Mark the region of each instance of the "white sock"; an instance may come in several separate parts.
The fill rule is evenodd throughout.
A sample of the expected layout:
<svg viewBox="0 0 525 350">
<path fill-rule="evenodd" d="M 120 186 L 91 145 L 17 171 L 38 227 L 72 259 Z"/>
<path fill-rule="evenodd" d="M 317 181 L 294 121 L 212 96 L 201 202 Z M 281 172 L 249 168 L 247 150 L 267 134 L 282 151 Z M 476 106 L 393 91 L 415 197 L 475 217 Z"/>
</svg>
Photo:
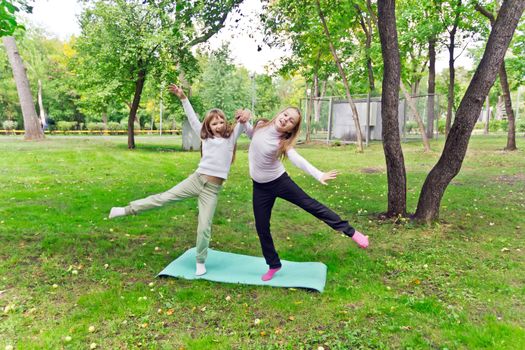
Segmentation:
<svg viewBox="0 0 525 350">
<path fill-rule="evenodd" d="M 110 211 L 109 218 L 110 219 L 117 217 L 124 216 L 126 215 L 125 208 L 123 207 L 112 207 Z"/>
<path fill-rule="evenodd" d="M 196 266 L 196 270 L 195 275 L 198 276 L 204 275 L 206 272 L 206 268 L 204 263 L 201 263 L 197 262 Z"/>
</svg>

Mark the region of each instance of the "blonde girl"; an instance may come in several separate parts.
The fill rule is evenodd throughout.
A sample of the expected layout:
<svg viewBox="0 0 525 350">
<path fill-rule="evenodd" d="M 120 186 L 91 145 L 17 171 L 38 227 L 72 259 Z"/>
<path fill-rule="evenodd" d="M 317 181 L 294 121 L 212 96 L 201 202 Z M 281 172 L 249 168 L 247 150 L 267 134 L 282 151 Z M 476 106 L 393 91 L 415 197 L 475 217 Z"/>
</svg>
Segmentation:
<svg viewBox="0 0 525 350">
<path fill-rule="evenodd" d="M 289 107 L 281 111 L 270 121 L 260 121 L 254 129 L 250 124 L 246 124 L 248 134 L 252 139 L 249 149 L 249 165 L 250 175 L 253 181 L 253 208 L 256 226 L 264 258 L 270 269 L 262 277 L 263 282 L 273 278 L 274 274 L 281 269 L 281 261 L 276 251 L 270 230 L 270 217 L 276 198 L 282 198 L 300 207 L 324 222 L 334 229 L 341 232 L 350 237 L 362 248 L 366 248 L 368 244 L 368 237 L 357 231 L 334 212 L 305 193 L 287 174 L 281 161 L 286 156 L 293 164 L 312 176 L 326 186 L 326 181 L 335 179 L 338 173 L 334 170 L 324 173 L 318 170 L 305 159 L 299 155 L 293 147 L 300 131 L 301 117 L 300 110 L 294 107 Z"/>
</svg>

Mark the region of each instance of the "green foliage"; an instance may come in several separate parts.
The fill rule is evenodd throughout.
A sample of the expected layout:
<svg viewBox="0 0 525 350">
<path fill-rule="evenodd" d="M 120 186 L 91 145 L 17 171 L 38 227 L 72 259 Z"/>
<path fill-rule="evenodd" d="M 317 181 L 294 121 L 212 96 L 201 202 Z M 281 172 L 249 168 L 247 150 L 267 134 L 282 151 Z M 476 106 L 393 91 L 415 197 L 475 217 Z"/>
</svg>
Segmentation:
<svg viewBox="0 0 525 350">
<path fill-rule="evenodd" d="M 56 124 L 56 128 L 57 130 L 65 132 L 73 130 L 77 128 L 78 126 L 79 125 L 75 122 L 62 121 L 58 121 Z"/>
<path fill-rule="evenodd" d="M 3 129 L 8 130 L 16 130 L 18 123 L 15 121 L 7 120 L 2 123 L 2 125 Z"/>
<path fill-rule="evenodd" d="M 16 17 L 16 13 L 21 9 L 26 12 L 31 12 L 32 8 L 29 5 L 27 0 L 0 0 L 0 37 L 5 36 L 11 36 L 17 28 L 23 29 L 24 27 L 18 23 Z"/>
<path fill-rule="evenodd" d="M 521 118 L 516 121 L 516 131 L 521 132 L 525 132 L 525 118 Z"/>
<path fill-rule="evenodd" d="M 508 121 L 506 120 L 491 120 L 489 124 L 489 131 L 493 132 L 500 131 L 507 131 L 508 129 Z"/>
</svg>

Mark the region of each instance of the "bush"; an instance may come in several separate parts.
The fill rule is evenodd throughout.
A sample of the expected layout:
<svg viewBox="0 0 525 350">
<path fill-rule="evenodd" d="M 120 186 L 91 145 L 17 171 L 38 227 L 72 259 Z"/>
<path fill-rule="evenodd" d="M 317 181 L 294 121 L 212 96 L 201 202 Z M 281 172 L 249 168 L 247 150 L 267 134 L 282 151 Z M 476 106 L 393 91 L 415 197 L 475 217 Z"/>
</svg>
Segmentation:
<svg viewBox="0 0 525 350">
<path fill-rule="evenodd" d="M 508 120 L 501 120 L 500 123 L 500 129 L 498 130 L 507 131 L 508 131 L 508 122 L 509 124 Z"/>
<path fill-rule="evenodd" d="M 69 131 L 74 130 L 77 124 L 76 122 L 60 121 L 58 121 L 57 124 L 57 130 L 65 132 Z"/>
<path fill-rule="evenodd" d="M 521 132 L 525 132 L 525 119 L 518 119 L 516 122 L 516 131 Z"/>
<path fill-rule="evenodd" d="M 418 126 L 416 121 L 407 121 L 405 125 L 405 129 L 407 133 L 411 133 L 413 131 L 417 130 Z"/>
<path fill-rule="evenodd" d="M 8 130 L 15 130 L 17 129 L 18 123 L 15 121 L 7 120 L 2 123 L 3 129 Z"/>
<path fill-rule="evenodd" d="M 495 132 L 499 130 L 500 130 L 501 126 L 501 121 L 499 120 L 491 120 L 489 123 L 489 131 L 491 132 Z"/>
<path fill-rule="evenodd" d="M 116 122 L 108 122 L 107 125 L 107 129 L 110 131 L 116 131 L 120 130 L 120 124 Z"/>
<path fill-rule="evenodd" d="M 438 132 L 441 134 L 445 134 L 445 132 L 446 120 L 444 119 L 440 119 L 438 122 Z"/>
<path fill-rule="evenodd" d="M 88 128 L 86 129 L 92 132 L 98 131 L 101 132 L 104 130 L 105 130 L 105 124 L 103 123 L 87 123 L 86 127 Z"/>
</svg>

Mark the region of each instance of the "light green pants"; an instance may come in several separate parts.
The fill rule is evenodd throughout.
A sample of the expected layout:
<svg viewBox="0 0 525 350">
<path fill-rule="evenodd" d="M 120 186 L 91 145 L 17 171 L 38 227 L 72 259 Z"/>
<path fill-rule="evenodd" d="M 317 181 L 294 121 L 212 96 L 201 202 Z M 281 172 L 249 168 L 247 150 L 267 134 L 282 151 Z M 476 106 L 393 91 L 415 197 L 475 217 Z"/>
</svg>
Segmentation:
<svg viewBox="0 0 525 350">
<path fill-rule="evenodd" d="M 125 209 L 127 214 L 137 214 L 138 212 L 163 206 L 170 202 L 192 197 L 198 197 L 198 208 L 199 212 L 198 216 L 197 239 L 196 244 L 197 262 L 204 263 L 207 256 L 207 251 L 211 235 L 211 226 L 218 198 L 218 194 L 223 186 L 209 182 L 204 175 L 194 173 L 186 179 L 166 192 L 149 196 L 145 198 L 131 202 Z"/>
</svg>

